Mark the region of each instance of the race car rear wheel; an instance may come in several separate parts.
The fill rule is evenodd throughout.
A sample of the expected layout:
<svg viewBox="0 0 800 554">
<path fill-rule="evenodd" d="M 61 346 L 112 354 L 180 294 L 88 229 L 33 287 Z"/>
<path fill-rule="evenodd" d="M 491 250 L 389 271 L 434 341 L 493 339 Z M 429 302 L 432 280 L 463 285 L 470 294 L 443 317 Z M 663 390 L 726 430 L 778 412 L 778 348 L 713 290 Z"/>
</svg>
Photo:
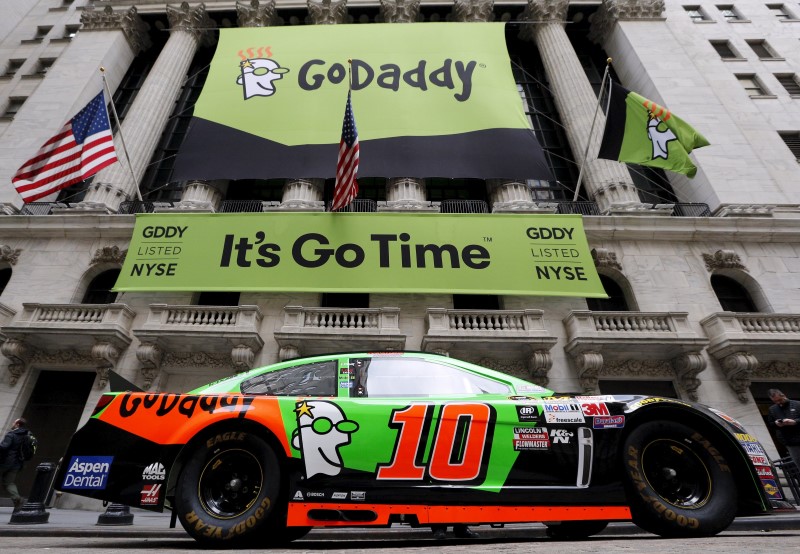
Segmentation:
<svg viewBox="0 0 800 554">
<path fill-rule="evenodd" d="M 225 432 L 205 437 L 190 454 L 177 483 L 176 506 L 181 524 L 188 533 L 200 542 L 216 546 L 239 546 L 250 542 L 262 532 L 274 513 L 280 490 L 280 467 L 275 453 L 265 440 L 254 434 L 246 432 Z"/>
<path fill-rule="evenodd" d="M 634 523 L 651 532 L 666 537 L 691 537 L 715 535 L 727 528 L 735 517 L 737 506 L 736 486 L 729 466 L 714 440 L 684 425 L 669 421 L 652 421 L 639 426 L 630 433 L 624 445 L 624 466 L 626 482 Z"/>
</svg>

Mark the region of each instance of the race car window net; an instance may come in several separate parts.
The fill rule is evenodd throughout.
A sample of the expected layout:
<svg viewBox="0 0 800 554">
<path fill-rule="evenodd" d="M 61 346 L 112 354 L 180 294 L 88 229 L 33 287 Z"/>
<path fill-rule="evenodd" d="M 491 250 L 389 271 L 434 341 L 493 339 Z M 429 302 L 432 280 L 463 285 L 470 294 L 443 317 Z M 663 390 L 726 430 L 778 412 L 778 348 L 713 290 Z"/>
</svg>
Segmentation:
<svg viewBox="0 0 800 554">
<path fill-rule="evenodd" d="M 509 385 L 451 366 L 416 358 L 405 357 L 401 358 L 373 358 L 369 366 L 369 371 L 366 380 L 366 397 L 426 397 L 455 395 L 506 394 L 513 392 Z"/>
<path fill-rule="evenodd" d="M 262 374 L 243 381 L 240 386 L 242 394 L 259 395 L 286 396 L 336 396 L 337 390 L 337 360 L 331 360 L 287 368 L 279 371 Z"/>
</svg>

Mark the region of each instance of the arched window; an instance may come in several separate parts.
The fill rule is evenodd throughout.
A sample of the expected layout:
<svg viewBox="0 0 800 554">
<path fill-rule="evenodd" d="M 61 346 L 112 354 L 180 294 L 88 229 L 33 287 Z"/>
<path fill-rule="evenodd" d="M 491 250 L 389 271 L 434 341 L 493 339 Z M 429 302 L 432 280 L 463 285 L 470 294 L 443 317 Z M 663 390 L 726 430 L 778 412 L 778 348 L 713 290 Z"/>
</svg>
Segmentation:
<svg viewBox="0 0 800 554">
<path fill-rule="evenodd" d="M 12 270 L 9 266 L 5 268 L 0 269 L 0 294 L 2 294 L 10 279 L 12 274 Z"/>
<path fill-rule="evenodd" d="M 591 298 L 586 299 L 589 310 L 594 311 L 630 311 L 623 291 L 619 284 L 611 278 L 603 274 L 599 274 L 599 278 L 609 299 Z"/>
<path fill-rule="evenodd" d="M 120 273 L 120 269 L 113 269 L 102 272 L 98 275 L 90 282 L 83 299 L 81 303 L 86 304 L 107 304 L 115 302 L 118 293 L 111 291 Z"/>
<path fill-rule="evenodd" d="M 711 275 L 711 284 L 723 310 L 731 312 L 742 312 L 746 313 L 759 312 L 746 288 L 732 278 L 721 275 Z"/>
</svg>

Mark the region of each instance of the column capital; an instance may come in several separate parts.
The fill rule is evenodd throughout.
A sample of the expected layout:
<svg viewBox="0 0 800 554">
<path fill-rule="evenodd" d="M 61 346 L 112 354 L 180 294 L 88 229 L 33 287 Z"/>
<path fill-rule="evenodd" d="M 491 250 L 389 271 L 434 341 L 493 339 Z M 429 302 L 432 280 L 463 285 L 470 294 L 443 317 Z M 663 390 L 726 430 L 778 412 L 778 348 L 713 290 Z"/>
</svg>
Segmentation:
<svg viewBox="0 0 800 554">
<path fill-rule="evenodd" d="M 456 21 L 461 22 L 487 22 L 491 20 L 494 0 L 455 0 L 453 9 L 453 13 Z"/>
<path fill-rule="evenodd" d="M 319 25 L 324 24 L 341 24 L 346 22 L 347 12 L 346 0 L 307 0 L 307 5 L 313 24 Z"/>
<path fill-rule="evenodd" d="M 535 36 L 536 31 L 540 24 L 547 23 L 565 25 L 569 0 L 529 0 L 520 18 L 524 21 L 529 21 L 535 24 L 522 25 L 520 33 L 520 38 L 527 40 L 533 40 Z"/>
<path fill-rule="evenodd" d="M 384 22 L 389 23 L 412 23 L 416 22 L 420 14 L 420 0 L 381 0 L 379 13 L 382 17 Z"/>
<path fill-rule="evenodd" d="M 177 8 L 167 4 L 166 11 L 170 26 L 170 31 L 183 31 L 192 35 L 200 42 L 207 44 L 211 44 L 214 36 L 208 31 L 216 27 L 216 23 L 209 17 L 203 3 L 191 8 L 188 2 L 184 2 Z"/>
<path fill-rule="evenodd" d="M 150 47 L 151 42 L 147 33 L 147 26 L 138 15 L 136 8 L 132 6 L 127 11 L 114 12 L 111 6 L 106 6 L 102 11 L 96 10 L 92 7 L 88 7 L 81 14 L 81 31 L 105 31 L 122 30 L 130 46 L 135 54 Z"/>
<path fill-rule="evenodd" d="M 239 27 L 267 27 L 275 24 L 276 15 L 275 0 L 266 0 L 262 2 L 258 0 L 252 0 L 248 3 L 241 2 L 237 0 L 236 4 L 237 16 Z"/>
<path fill-rule="evenodd" d="M 603 0 L 599 8 L 592 18 L 589 39 L 597 43 L 601 43 L 606 39 L 618 20 L 662 20 L 665 7 L 665 0 Z"/>
</svg>

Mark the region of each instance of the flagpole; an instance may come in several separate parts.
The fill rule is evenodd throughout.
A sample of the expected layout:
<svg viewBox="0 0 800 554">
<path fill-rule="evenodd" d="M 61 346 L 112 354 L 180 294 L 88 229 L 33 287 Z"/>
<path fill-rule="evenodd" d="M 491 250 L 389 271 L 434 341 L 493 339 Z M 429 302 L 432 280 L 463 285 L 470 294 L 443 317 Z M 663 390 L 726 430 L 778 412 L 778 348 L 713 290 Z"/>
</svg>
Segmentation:
<svg viewBox="0 0 800 554">
<path fill-rule="evenodd" d="M 114 104 L 112 95 L 107 83 L 105 76 L 105 69 L 101 65 L 100 70 L 104 88 L 108 95 L 110 101 L 111 109 L 118 127 L 118 132 L 122 148 L 129 166 L 138 201 L 142 202 L 143 201 L 132 165 L 127 150 L 122 132 L 122 127 Z"/>
<path fill-rule="evenodd" d="M 609 72 L 609 68 L 613 58 L 608 57 L 607 60 L 607 64 L 605 69 L 597 102 L 594 116 L 587 141 L 582 163 L 580 167 L 579 174 L 574 193 L 573 202 L 576 202 L 578 198 L 583 175 L 585 166 L 587 162 L 590 145 L 598 114 L 603 91 L 604 91 Z"/>
</svg>

